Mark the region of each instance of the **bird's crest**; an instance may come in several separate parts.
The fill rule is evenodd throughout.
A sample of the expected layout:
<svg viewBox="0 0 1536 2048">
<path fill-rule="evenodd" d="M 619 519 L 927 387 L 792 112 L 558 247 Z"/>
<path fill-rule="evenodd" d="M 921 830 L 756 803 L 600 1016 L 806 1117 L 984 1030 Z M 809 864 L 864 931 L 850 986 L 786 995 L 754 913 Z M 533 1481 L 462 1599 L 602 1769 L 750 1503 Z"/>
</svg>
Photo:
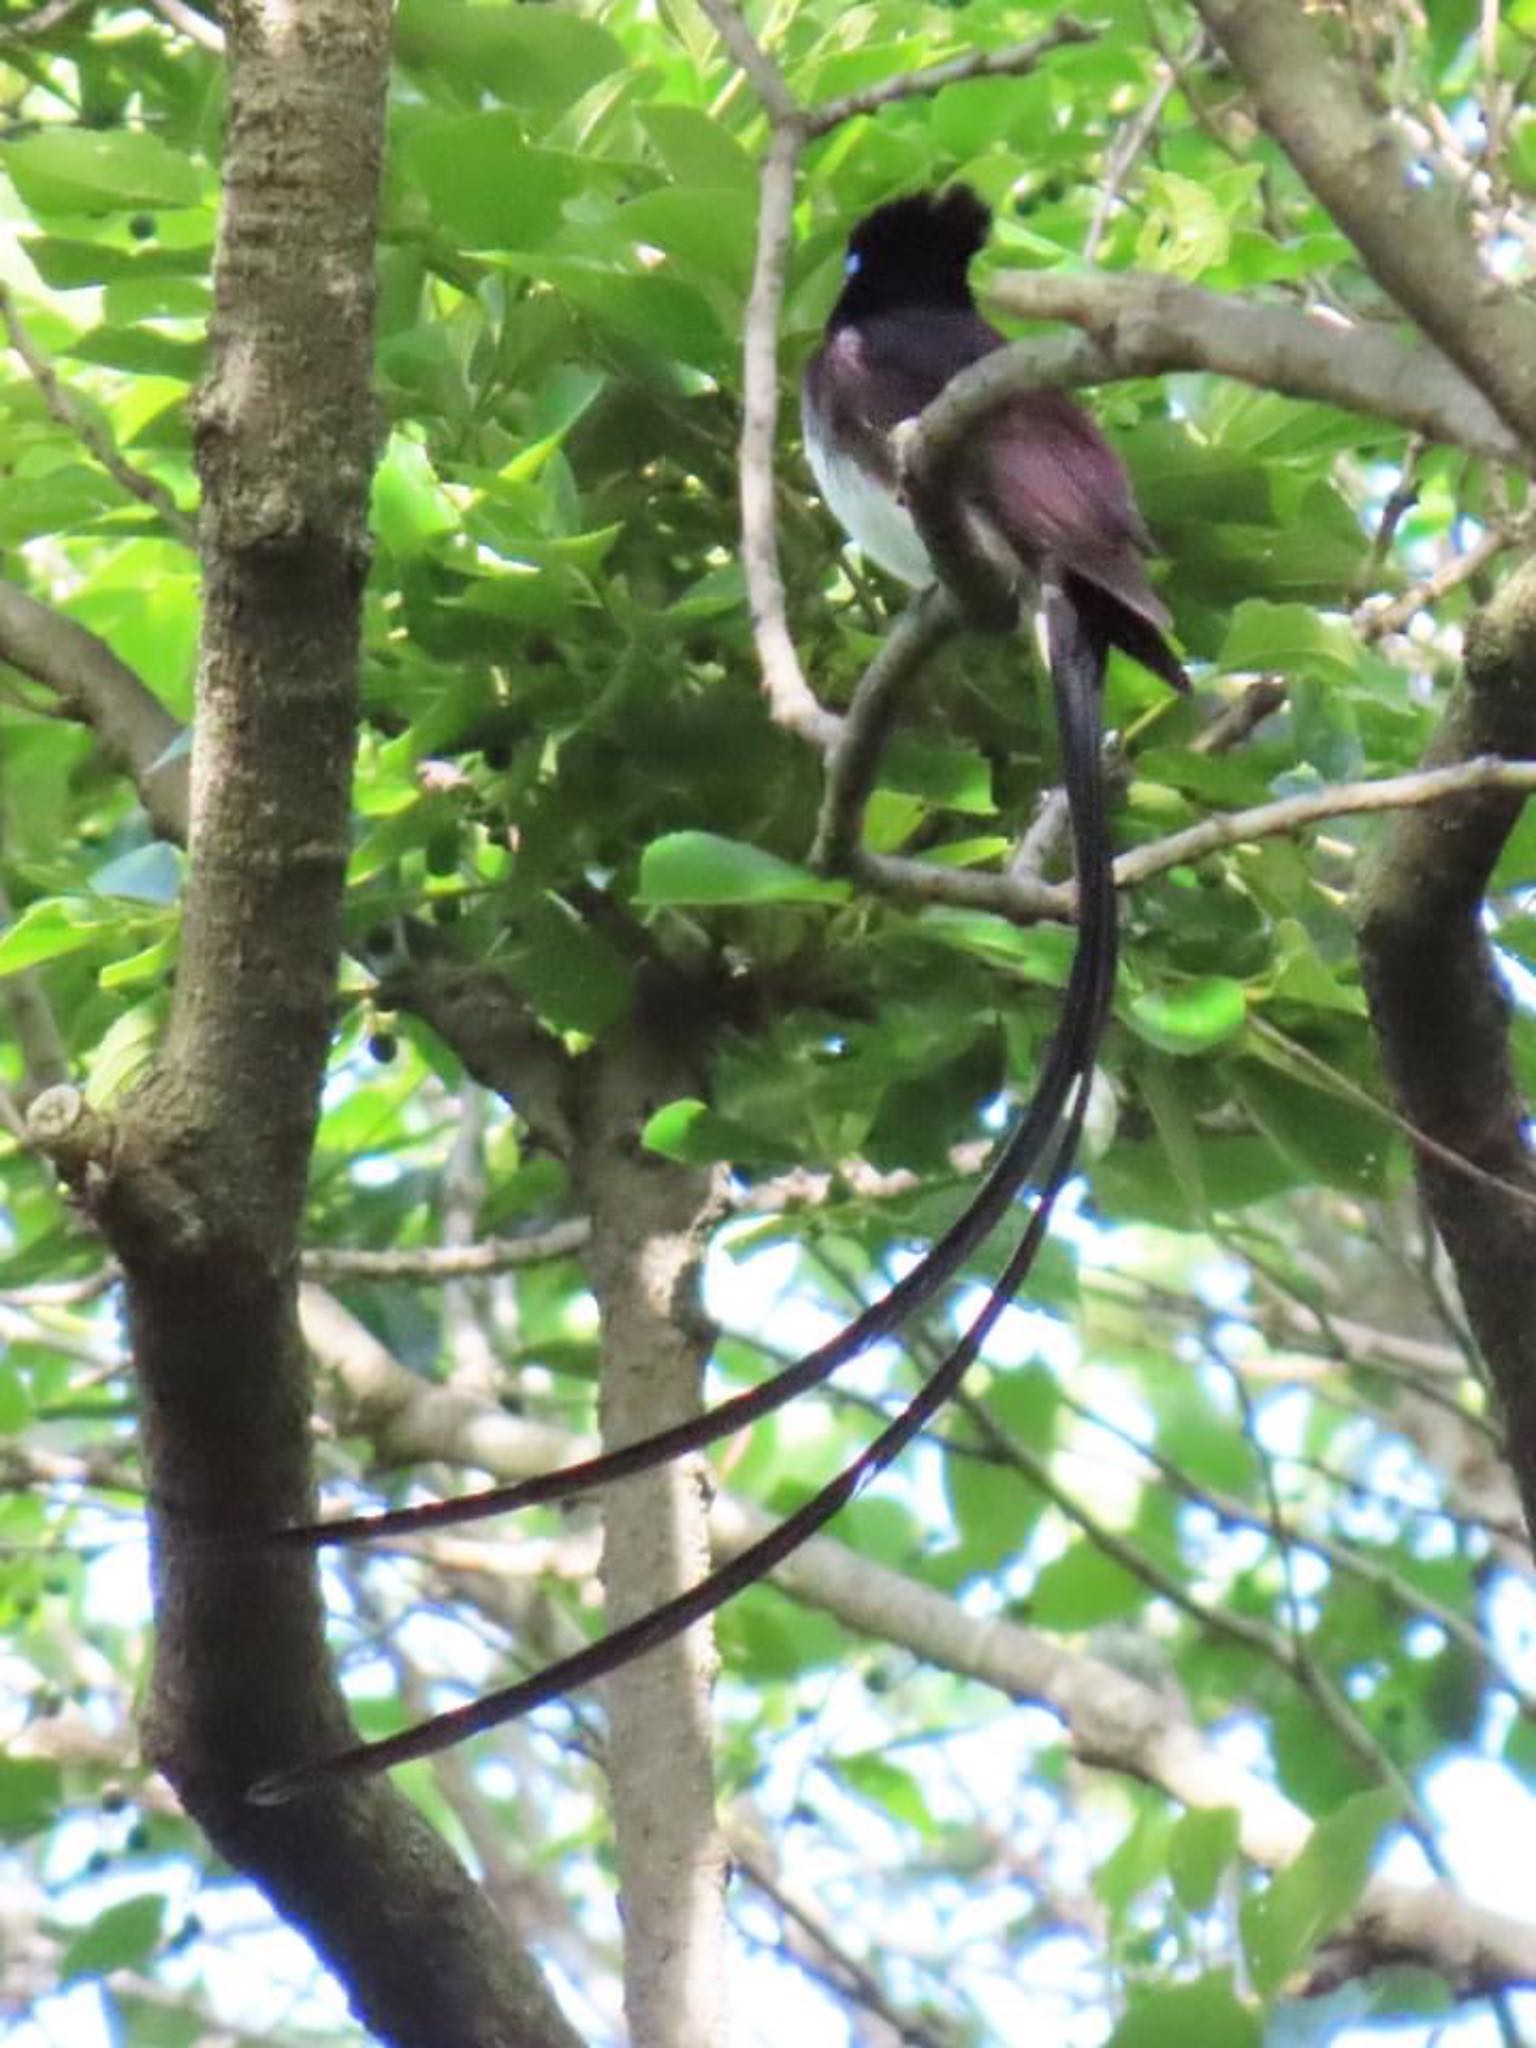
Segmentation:
<svg viewBox="0 0 1536 2048">
<path fill-rule="evenodd" d="M 860 269 L 883 258 L 925 268 L 940 260 L 962 272 L 987 239 L 992 217 L 990 210 L 971 186 L 960 184 L 943 189 L 907 195 L 875 208 L 856 225 L 849 238 L 849 258 L 856 258 Z"/>
</svg>

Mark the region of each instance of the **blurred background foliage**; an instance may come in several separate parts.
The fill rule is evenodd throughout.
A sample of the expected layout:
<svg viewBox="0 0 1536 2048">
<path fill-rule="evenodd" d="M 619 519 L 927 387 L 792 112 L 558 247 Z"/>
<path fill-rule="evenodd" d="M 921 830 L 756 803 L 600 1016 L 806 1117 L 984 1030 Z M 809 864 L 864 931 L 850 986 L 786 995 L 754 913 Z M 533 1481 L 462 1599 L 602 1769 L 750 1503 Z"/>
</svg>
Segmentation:
<svg viewBox="0 0 1536 2048">
<path fill-rule="evenodd" d="M 411 1250 L 544 1228 L 577 1212 L 560 1167 L 378 978 L 406 947 L 495 967 L 572 1050 L 620 1026 L 641 976 L 679 972 L 715 994 L 700 1018 L 699 1103 L 662 1113 L 647 1136 L 659 1153 L 729 1161 L 738 1207 L 710 1258 L 717 1391 L 754 1380 L 873 1292 L 964 1200 L 977 1148 L 1028 1081 L 1056 1014 L 1070 936 L 958 910 L 897 911 L 806 875 L 819 767 L 765 712 L 734 549 L 740 341 L 765 120 L 691 0 L 582 0 L 549 7 L 402 0 L 379 274 L 379 450 L 344 988 L 313 1178 L 312 1247 Z M 1345 819 L 1176 868 L 1135 892 L 1079 1201 L 956 1416 L 837 1535 L 977 1613 L 1010 1616 L 1125 1664 L 1317 1818 L 1376 1785 L 1395 1789 L 1396 1869 L 1442 1857 L 1475 1897 L 1508 1883 L 1503 1844 L 1467 1816 L 1511 1808 L 1532 1747 L 1531 1567 L 1466 1336 L 1382 1098 L 1352 954 L 1349 893 L 1369 826 Z M 1380 2014 L 1425 2031 L 1446 1990 L 1412 1969 L 1287 2004 L 1228 1827 L 1064 1759 L 1055 1723 L 763 1589 L 722 1616 L 721 1777 L 745 1872 L 736 1885 L 743 2039 L 964 2041 L 1331 2040 Z M 15 1136 L 0 1135 L 0 1685 L 10 1757 L 0 1762 L 0 2008 L 19 2041 L 354 2040 L 338 2000 L 134 1763 L 131 1721 L 144 1618 L 131 1385 L 102 1251 Z M 1412 767 L 1434 725 L 1468 615 L 1525 529 L 1522 480 L 1402 430 L 1194 373 L 1096 393 L 1166 561 L 1161 581 L 1200 687 L 1177 703 L 1128 663 L 1111 676 L 1121 845 L 1152 841 L 1211 812 Z M 104 446 L 195 516 L 189 401 L 203 361 L 219 174 L 220 58 L 147 7 L 102 0 L 29 34 L 29 6 L 0 13 L 0 256 L 13 348 L 0 362 L 3 576 L 101 637 L 180 720 L 193 706 L 199 571 L 185 531 L 98 459 Z M 1000 268 L 1131 267 L 1366 321 L 1390 312 L 1174 0 L 1094 0 L 1092 36 L 1023 77 L 966 82 L 846 124 L 807 154 L 783 334 L 786 396 L 832 299 L 849 222 L 898 190 L 965 177 L 998 209 L 979 286 Z M 175 971 L 181 867 L 67 701 L 0 668 L 0 967 L 13 1025 L 0 1051 L 12 1127 L 38 1075 L 21 1007 L 44 1003 L 71 1071 L 105 1102 L 143 1070 Z M 514 1901 L 591 2039 L 615 2038 L 615 1941 L 594 1707 L 580 1699 L 404 1780 Z M 396 1554 L 328 1567 L 337 1636 L 367 1733 L 595 1627 L 586 1511 L 529 1519 L 542 1569 L 497 1531 L 477 1565 Z M 1508 4 L 1491 37 L 1473 0 L 1330 7 L 1339 45 L 1426 149 L 1484 181 L 1468 213 L 1507 275 L 1528 276 L 1536 243 L 1536 119 L 1517 102 L 1536 50 L 1536 5 Z M 1052 780 L 1054 740 L 1025 648 L 964 643 L 924 683 L 871 807 L 870 844 L 969 866 L 1004 860 Z M 597 1326 L 578 1257 L 567 1255 L 448 1289 L 428 1273 L 328 1282 L 409 1371 L 578 1430 L 590 1422 Z M 1056 10 L 1012 0 L 799 0 L 754 16 L 798 93 L 816 99 L 1032 33 Z M 840 546 L 809 488 L 785 405 L 780 540 L 801 657 L 825 702 L 843 703 L 899 599 Z M 847 1459 L 914 1365 L 892 1346 L 844 1386 L 722 1451 L 722 1483 L 782 1510 Z M 321 1466 L 339 1501 L 395 1500 L 466 1483 L 449 1468 L 401 1469 L 332 1419 Z M 1532 952 L 1529 825 L 1513 841 L 1494 917 L 1517 990 Z M 1229 751 L 1195 743 L 1261 677 L 1284 684 L 1281 706 Z M 863 1161 L 810 1207 L 775 1195 L 793 1166 L 827 1172 Z M 1440 2039 L 1493 2040 L 1510 2021 L 1475 2009 Z M 1513 1020 L 1522 1071 L 1536 1061 L 1526 1003 Z M 1436 574 L 1444 593 L 1376 616 Z"/>
</svg>

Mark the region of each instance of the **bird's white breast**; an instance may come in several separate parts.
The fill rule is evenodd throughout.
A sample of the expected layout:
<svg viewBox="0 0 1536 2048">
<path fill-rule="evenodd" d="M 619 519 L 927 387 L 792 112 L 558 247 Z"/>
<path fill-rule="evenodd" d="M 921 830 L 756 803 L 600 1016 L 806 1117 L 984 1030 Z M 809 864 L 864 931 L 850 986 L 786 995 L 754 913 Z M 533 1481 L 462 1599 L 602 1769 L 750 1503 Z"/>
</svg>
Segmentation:
<svg viewBox="0 0 1536 2048">
<path fill-rule="evenodd" d="M 824 502 L 863 554 L 912 587 L 923 588 L 936 581 L 931 559 L 911 517 L 889 490 L 851 458 L 833 452 L 821 421 L 808 401 L 803 406 L 804 441 L 808 460 Z"/>
</svg>

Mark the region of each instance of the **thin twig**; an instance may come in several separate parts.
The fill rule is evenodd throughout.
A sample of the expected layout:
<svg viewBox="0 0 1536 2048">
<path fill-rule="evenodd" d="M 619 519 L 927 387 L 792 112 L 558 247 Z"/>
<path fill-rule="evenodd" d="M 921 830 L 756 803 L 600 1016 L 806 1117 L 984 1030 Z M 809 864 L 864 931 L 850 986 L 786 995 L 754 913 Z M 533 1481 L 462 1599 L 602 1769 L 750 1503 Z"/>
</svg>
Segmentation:
<svg viewBox="0 0 1536 2048">
<path fill-rule="evenodd" d="M 842 722 L 818 702 L 804 674 L 788 626 L 784 588 L 779 564 L 774 482 L 774 462 L 778 408 L 778 330 L 791 232 L 791 219 L 801 134 L 792 123 L 776 131 L 762 170 L 756 263 L 746 315 L 743 350 L 743 422 L 740 451 L 740 495 L 742 522 L 742 560 L 763 683 L 774 719 L 824 753 L 836 743 Z"/>
<path fill-rule="evenodd" d="M 9 287 L 0 283 L 0 315 L 11 349 L 22 359 L 52 416 L 74 435 L 123 489 L 153 509 L 180 540 L 190 547 L 197 545 L 195 524 L 180 509 L 172 493 L 158 479 L 136 468 L 121 455 L 110 435 L 102 429 L 64 385 L 48 359 L 29 334 Z"/>
<path fill-rule="evenodd" d="M 836 742 L 827 753 L 823 801 L 809 862 L 819 872 L 839 874 L 861 835 L 862 821 L 882 753 L 904 692 L 931 655 L 959 626 L 953 608 L 944 592 L 935 585 L 914 600 L 886 638 L 857 687 Z"/>
<path fill-rule="evenodd" d="M 733 1864 L 771 1903 L 783 1919 L 795 1927 L 828 1959 L 831 1987 L 839 1996 L 876 2016 L 906 2048 L 944 2048 L 940 2037 L 921 2022 L 903 2013 L 887 1996 L 877 1977 L 838 1937 L 827 1918 L 779 1880 L 765 1851 L 739 1826 L 729 1827 L 727 1841 Z"/>
<path fill-rule="evenodd" d="M 733 0 L 699 0 L 700 8 L 712 24 L 728 52 L 751 82 L 772 122 L 778 127 L 798 122 L 802 111 L 775 62 L 757 41 Z"/>
<path fill-rule="evenodd" d="M 1023 75 L 1034 68 L 1043 56 L 1062 45 L 1095 41 L 1097 32 L 1070 16 L 1063 15 L 1039 36 L 992 52 L 972 52 L 838 97 L 812 109 L 806 117 L 807 133 L 815 139 L 851 119 L 906 99 L 934 94 L 948 86 L 982 78 Z"/>
<path fill-rule="evenodd" d="M 1533 529 L 1531 520 L 1521 519 L 1490 525 L 1473 544 L 1394 599 L 1381 603 L 1367 603 L 1358 608 L 1350 621 L 1357 634 L 1369 643 L 1404 630 L 1419 612 L 1433 609 L 1446 595 L 1470 581 L 1503 551 L 1529 543 Z"/>
<path fill-rule="evenodd" d="M 1090 263 L 1094 261 L 1125 182 L 1156 130 L 1163 111 L 1181 76 L 1181 67 L 1170 59 L 1163 59 L 1153 89 L 1134 119 L 1119 131 L 1110 150 L 1083 247 L 1083 261 Z M 1191 57 L 1197 55 L 1206 40 L 1201 30 L 1191 43 Z"/>
<path fill-rule="evenodd" d="M 42 36 L 61 23 L 84 4 L 87 0 L 45 0 L 43 4 L 29 17 L 0 25 L 0 42 L 17 41 Z"/>
<path fill-rule="evenodd" d="M 302 1254 L 302 1270 L 306 1278 L 321 1280 L 365 1278 L 375 1280 L 416 1279 L 445 1282 L 493 1275 L 581 1252 L 590 1238 L 590 1225 L 584 1217 L 558 1223 L 544 1231 L 513 1239 L 491 1238 L 474 1243 L 384 1250 L 337 1248 L 313 1249 Z"/>
<path fill-rule="evenodd" d="M 217 55 L 224 55 L 225 39 L 222 29 L 183 0 L 149 0 L 149 4 L 171 26 L 206 50 Z"/>
<path fill-rule="evenodd" d="M 1291 833 L 1329 818 L 1417 808 L 1462 795 L 1498 790 L 1521 793 L 1536 791 L 1536 761 L 1508 761 L 1495 756 L 1482 756 L 1444 767 L 1306 793 L 1250 809 L 1214 817 L 1122 855 L 1115 865 L 1116 884 L 1123 889 L 1232 845 Z"/>
<path fill-rule="evenodd" d="M 1218 755 L 1231 751 L 1244 742 L 1263 721 L 1284 704 L 1287 694 L 1286 682 L 1278 676 L 1263 676 L 1249 684 L 1238 699 L 1218 713 L 1192 742 L 1191 751 L 1206 755 Z"/>
</svg>

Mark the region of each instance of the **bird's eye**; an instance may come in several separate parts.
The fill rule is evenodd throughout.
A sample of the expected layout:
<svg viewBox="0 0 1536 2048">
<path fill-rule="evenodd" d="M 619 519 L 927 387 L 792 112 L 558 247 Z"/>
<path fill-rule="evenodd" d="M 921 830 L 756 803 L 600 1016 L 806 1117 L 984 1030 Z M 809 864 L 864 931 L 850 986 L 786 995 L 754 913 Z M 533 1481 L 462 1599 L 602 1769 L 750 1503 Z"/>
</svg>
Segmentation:
<svg viewBox="0 0 1536 2048">
<path fill-rule="evenodd" d="M 855 250 L 850 250 L 847 255 L 845 263 L 845 274 L 850 277 L 857 275 L 862 265 L 862 258 L 859 252 Z"/>
</svg>

